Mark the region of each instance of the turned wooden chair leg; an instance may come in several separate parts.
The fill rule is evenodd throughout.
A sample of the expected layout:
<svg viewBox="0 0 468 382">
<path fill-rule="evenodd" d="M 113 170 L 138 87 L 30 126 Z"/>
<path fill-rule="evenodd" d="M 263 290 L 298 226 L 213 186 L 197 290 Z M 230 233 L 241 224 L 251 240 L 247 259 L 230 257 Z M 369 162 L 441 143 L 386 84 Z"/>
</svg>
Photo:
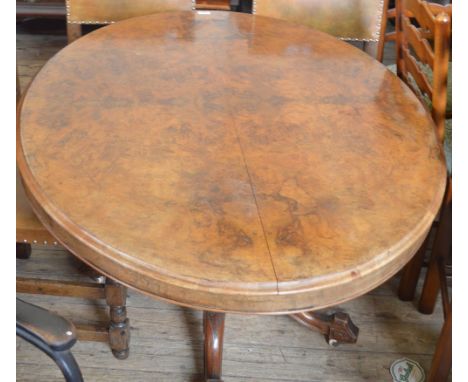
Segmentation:
<svg viewBox="0 0 468 382">
<path fill-rule="evenodd" d="M 223 342 L 224 330 L 225 314 L 205 311 L 203 315 L 203 321 L 205 341 L 204 348 L 204 359 L 205 381 L 208 382 L 222 382 L 221 376 L 222 372 L 222 364 Z"/>
<path fill-rule="evenodd" d="M 418 307 L 418 309 L 421 313 L 428 314 L 432 314 L 436 304 L 438 293 L 440 289 L 440 272 L 445 273 L 440 267 L 444 267 L 450 252 L 451 234 L 451 221 L 452 217 L 451 198 L 451 186 L 449 186 L 444 201 L 441 211 L 432 253 Z"/>
<path fill-rule="evenodd" d="M 109 307 L 110 318 L 109 331 L 109 342 L 112 352 L 117 359 L 126 359 L 129 354 L 130 328 L 129 323 L 129 319 L 127 318 L 126 307 L 127 288 L 111 279 L 107 278 L 106 280 L 105 289 L 106 301 Z"/>
<path fill-rule="evenodd" d="M 417 286 L 424 260 L 425 254 L 427 248 L 430 234 L 428 235 L 423 244 L 414 257 L 410 261 L 403 269 L 398 289 L 398 296 L 400 300 L 405 301 L 412 301 L 414 298 Z"/>
<path fill-rule="evenodd" d="M 318 331 L 324 335 L 328 343 L 333 346 L 336 346 L 341 343 L 356 343 L 359 332 L 359 328 L 355 326 L 348 314 L 342 312 L 338 312 L 333 314 L 328 314 L 317 312 L 303 312 L 290 315 L 293 319 L 313 330 Z"/>
<path fill-rule="evenodd" d="M 439 273 L 437 256 L 432 256 L 427 272 L 420 301 L 419 302 L 418 309 L 421 313 L 426 314 L 432 314 L 435 308 L 436 303 L 439 290 L 440 290 L 440 285 L 439 281 L 440 277 Z"/>
<path fill-rule="evenodd" d="M 452 357 L 452 321 L 451 306 L 450 308 L 437 343 L 436 351 L 433 358 L 429 376 L 427 382 L 443 382 L 447 380 L 450 373 Z"/>
<path fill-rule="evenodd" d="M 19 259 L 26 259 L 30 258 L 32 249 L 30 244 L 28 243 L 18 243 L 17 241 L 16 246 L 16 258 Z"/>
</svg>

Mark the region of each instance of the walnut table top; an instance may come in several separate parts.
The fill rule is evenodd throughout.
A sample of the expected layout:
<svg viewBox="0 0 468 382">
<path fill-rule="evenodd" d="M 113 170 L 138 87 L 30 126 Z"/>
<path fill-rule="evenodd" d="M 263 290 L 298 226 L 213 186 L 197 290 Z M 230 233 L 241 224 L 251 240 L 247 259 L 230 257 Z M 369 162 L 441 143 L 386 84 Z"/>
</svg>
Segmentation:
<svg viewBox="0 0 468 382">
<path fill-rule="evenodd" d="M 173 12 L 131 19 L 97 30 L 71 44 L 50 60 L 36 77 L 22 101 L 18 121 L 18 165 L 35 213 L 58 240 L 84 261 L 122 283 L 156 297 L 203 310 L 254 313 L 289 313 L 326 307 L 359 296 L 389 279 L 408 261 L 421 244 L 439 208 L 444 190 L 446 169 L 430 116 L 409 89 L 382 65 L 359 50 L 324 33 L 269 18 L 229 12 Z"/>
</svg>

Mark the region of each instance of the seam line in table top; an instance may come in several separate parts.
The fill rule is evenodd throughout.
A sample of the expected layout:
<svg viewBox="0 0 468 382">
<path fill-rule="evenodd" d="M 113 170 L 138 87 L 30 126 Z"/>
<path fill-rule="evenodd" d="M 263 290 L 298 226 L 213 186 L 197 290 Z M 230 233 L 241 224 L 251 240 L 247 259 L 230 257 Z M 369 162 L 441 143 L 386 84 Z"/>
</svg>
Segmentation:
<svg viewBox="0 0 468 382">
<path fill-rule="evenodd" d="M 258 216 L 262 230 L 265 241 L 270 258 L 271 263 L 273 271 L 275 276 L 277 293 L 279 294 L 278 278 L 275 267 L 269 244 L 264 225 L 261 215 L 253 183 L 249 169 L 246 160 L 243 148 L 237 131 L 237 127 L 234 118 L 233 121 L 234 129 L 241 153 L 242 158 L 249 181 L 250 186 L 253 197 L 256 207 Z"/>
<path fill-rule="evenodd" d="M 275 267 L 266 232 L 262 217 L 261 216 L 258 202 L 254 187 L 252 178 L 248 167 L 244 152 L 238 132 L 237 126 L 234 114 L 233 114 L 230 101 L 230 97 L 228 95 L 226 103 L 229 105 L 229 113 L 231 116 L 230 120 L 232 121 L 233 129 L 238 143 L 242 158 L 243 163 L 248 177 L 249 183 L 256 208 L 259 220 L 270 259 L 274 275 L 276 280 L 276 284 L 277 294 L 279 294 L 279 281 Z M 226 83 L 226 88 L 229 88 Z M 223 82 L 225 82 L 223 75 Z"/>
</svg>

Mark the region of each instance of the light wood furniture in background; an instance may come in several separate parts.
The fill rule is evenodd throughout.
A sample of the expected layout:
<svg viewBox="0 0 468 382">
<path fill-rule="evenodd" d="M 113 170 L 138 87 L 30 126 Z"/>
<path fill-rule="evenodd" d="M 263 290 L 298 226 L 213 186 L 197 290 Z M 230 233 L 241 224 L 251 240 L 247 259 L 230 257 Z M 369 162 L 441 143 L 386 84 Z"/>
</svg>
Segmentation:
<svg viewBox="0 0 468 382">
<path fill-rule="evenodd" d="M 419 98 L 423 104 L 430 108 L 431 114 L 436 125 L 437 136 L 442 144 L 444 140 L 447 102 L 447 84 L 450 52 L 449 47 L 451 32 L 451 6 L 442 6 L 419 0 L 403 0 L 402 10 L 398 10 L 398 0 L 397 4 L 397 14 L 396 25 L 397 72 L 399 77 L 403 79 Z M 428 77 L 426 67 L 431 70 L 432 76 Z M 417 20 L 419 27 L 412 24 L 412 19 Z M 429 42 L 433 40 L 433 47 Z"/>
<path fill-rule="evenodd" d="M 205 316 L 205 356 L 207 380 L 220 380 L 224 313 L 288 314 L 326 308 L 366 293 L 399 271 L 421 245 L 439 208 L 445 187 L 446 171 L 431 117 L 402 82 L 375 60 L 331 36 L 280 20 L 231 12 L 170 12 L 126 20 L 83 37 L 54 57 L 36 77 L 22 103 L 18 128 L 18 164 L 31 202 L 49 230 L 77 256 L 105 274 L 150 296 L 208 312 Z"/>
<path fill-rule="evenodd" d="M 451 6 L 442 6 L 428 3 L 421 0 L 396 0 L 396 27 L 397 73 L 420 99 L 422 105 L 430 111 L 435 124 L 435 130 L 441 146 L 445 149 L 445 156 L 451 158 L 451 146 L 445 144 L 446 139 L 451 139 L 451 121 L 446 119 L 447 113 L 447 88 L 449 65 L 451 29 Z M 448 165 L 447 186 L 441 209 L 430 261 L 419 304 L 419 311 L 428 314 L 433 313 L 439 289 L 441 290 L 444 315 L 446 320 L 441 333 L 428 380 L 430 382 L 439 382 L 448 380 L 451 366 L 451 306 L 445 273 L 446 262 L 451 253 L 451 221 L 452 195 L 451 166 Z M 405 269 L 399 291 L 404 296 L 414 296 L 414 291 L 423 261 L 424 251 L 420 251 Z"/>
<path fill-rule="evenodd" d="M 347 41 L 356 41 L 363 42 L 365 51 L 378 60 L 382 62 L 385 30 L 386 26 L 386 13 L 388 5 L 388 0 L 288 0 L 254 0 L 253 5 L 253 13 L 259 15 L 282 19 L 311 27 Z"/>
<path fill-rule="evenodd" d="M 387 23 L 389 22 L 395 26 L 396 11 L 395 4 L 395 0 L 391 0 L 389 3 L 389 7 L 387 11 Z M 437 4 L 442 5 L 446 5 L 451 4 L 451 0 L 431 0 L 427 2 L 429 7 L 436 15 L 440 10 Z M 387 33 L 385 37 L 385 41 L 396 41 L 396 31 L 392 31 Z M 433 8 L 432 4 L 435 4 Z"/>
</svg>

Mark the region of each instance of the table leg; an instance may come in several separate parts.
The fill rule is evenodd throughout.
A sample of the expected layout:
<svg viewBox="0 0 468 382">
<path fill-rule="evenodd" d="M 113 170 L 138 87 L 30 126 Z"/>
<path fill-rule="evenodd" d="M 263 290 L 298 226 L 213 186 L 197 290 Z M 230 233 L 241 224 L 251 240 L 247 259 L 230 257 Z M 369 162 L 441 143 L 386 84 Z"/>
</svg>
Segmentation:
<svg viewBox="0 0 468 382">
<path fill-rule="evenodd" d="M 398 289 L 398 296 L 400 300 L 405 301 L 412 301 L 414 298 L 418 281 L 424 261 L 425 253 L 428 246 L 429 234 L 428 234 L 423 244 L 416 254 L 403 269 Z"/>
<path fill-rule="evenodd" d="M 451 250 L 452 228 L 452 204 L 451 179 L 448 179 L 448 185 L 440 213 L 439 222 L 437 229 L 430 260 L 427 271 L 426 276 L 421 293 L 418 309 L 421 313 L 428 314 L 432 314 L 434 310 L 441 285 L 440 279 L 445 279 L 445 264 L 450 255 Z"/>
<path fill-rule="evenodd" d="M 325 335 L 326 340 L 330 345 L 335 346 L 341 343 L 356 343 L 359 332 L 359 328 L 355 326 L 348 314 L 340 312 L 332 314 L 327 314 L 316 312 L 303 312 L 289 315 L 294 319 L 312 330 L 316 330 Z"/>
<path fill-rule="evenodd" d="M 222 358 L 223 344 L 224 328 L 225 314 L 205 311 L 203 315 L 204 334 L 205 338 L 204 353 L 205 382 L 222 382 L 221 378 L 222 368 Z"/>
</svg>

